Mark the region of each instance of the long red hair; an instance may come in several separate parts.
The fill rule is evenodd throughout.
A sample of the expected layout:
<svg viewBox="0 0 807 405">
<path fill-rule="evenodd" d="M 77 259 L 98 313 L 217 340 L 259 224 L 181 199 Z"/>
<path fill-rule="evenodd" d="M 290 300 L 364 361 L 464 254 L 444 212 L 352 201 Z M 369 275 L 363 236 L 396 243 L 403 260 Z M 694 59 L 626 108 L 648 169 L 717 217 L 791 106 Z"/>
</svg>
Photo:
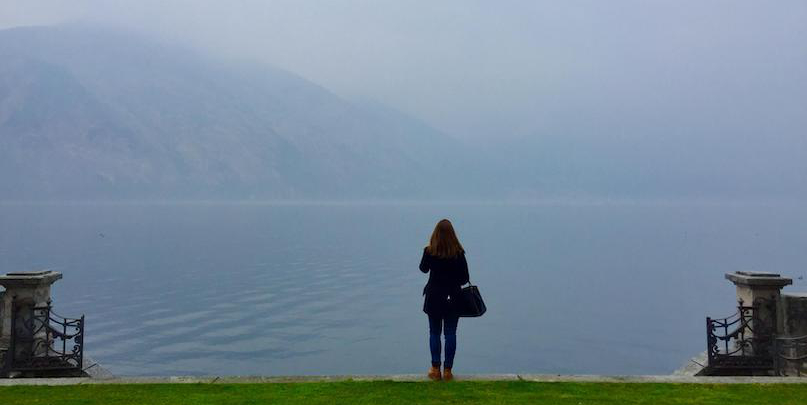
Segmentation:
<svg viewBox="0 0 807 405">
<path fill-rule="evenodd" d="M 442 258 L 454 258 L 465 251 L 459 241 L 451 222 L 447 219 L 441 219 L 436 225 L 430 239 L 430 242 L 426 249 L 430 255 Z"/>
</svg>

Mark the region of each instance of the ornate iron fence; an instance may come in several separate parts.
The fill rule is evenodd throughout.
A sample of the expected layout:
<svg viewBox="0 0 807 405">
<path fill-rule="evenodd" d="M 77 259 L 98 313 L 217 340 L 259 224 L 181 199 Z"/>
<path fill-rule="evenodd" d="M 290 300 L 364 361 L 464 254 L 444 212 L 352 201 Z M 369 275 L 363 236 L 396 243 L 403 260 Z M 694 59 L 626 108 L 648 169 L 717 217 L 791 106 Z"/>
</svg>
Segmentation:
<svg viewBox="0 0 807 405">
<path fill-rule="evenodd" d="M 773 357 L 771 352 L 776 328 L 775 310 L 775 302 L 771 300 L 757 299 L 752 306 L 744 306 L 740 301 L 737 313 L 727 318 L 713 319 L 708 316 L 706 320 L 707 338 L 707 355 L 709 369 L 734 369 L 738 370 L 761 369 L 769 370 L 773 368 Z M 768 318 L 760 317 L 760 309 L 764 307 L 766 314 L 772 314 Z"/>
<path fill-rule="evenodd" d="M 774 361 L 776 375 L 787 376 L 793 375 L 800 376 L 807 373 L 807 336 L 785 338 L 787 337 L 776 338 L 774 346 Z"/>
<path fill-rule="evenodd" d="M 61 317 L 52 312 L 50 304 L 42 307 L 33 307 L 13 308 L 11 338 L 10 345 L 6 354 L 6 371 L 33 372 L 82 372 L 83 362 L 84 316 L 74 319 Z"/>
</svg>

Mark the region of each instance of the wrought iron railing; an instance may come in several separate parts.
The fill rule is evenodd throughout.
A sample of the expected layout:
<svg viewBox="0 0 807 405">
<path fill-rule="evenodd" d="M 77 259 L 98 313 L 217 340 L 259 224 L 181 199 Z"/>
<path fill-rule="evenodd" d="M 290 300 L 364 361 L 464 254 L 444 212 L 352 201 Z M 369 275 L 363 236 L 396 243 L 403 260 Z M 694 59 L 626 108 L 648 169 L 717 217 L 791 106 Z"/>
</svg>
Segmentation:
<svg viewBox="0 0 807 405">
<path fill-rule="evenodd" d="M 775 330 L 776 320 L 759 317 L 761 307 L 765 304 L 768 314 L 776 314 L 775 308 L 769 307 L 776 304 L 772 301 L 759 299 L 751 306 L 745 306 L 740 302 L 737 313 L 726 318 L 715 319 L 707 317 L 706 321 L 707 337 L 707 357 L 709 367 L 713 369 L 771 369 L 773 365 L 773 358 L 771 351 Z"/>
<path fill-rule="evenodd" d="M 807 335 L 798 337 L 780 337 L 775 339 L 774 350 L 774 363 L 776 375 L 787 376 L 793 375 L 800 376 L 807 374 Z"/>
<path fill-rule="evenodd" d="M 14 308 L 14 314 L 12 318 L 12 329 L 10 346 L 6 355 L 6 371 L 82 371 L 83 364 L 84 316 L 74 319 L 61 317 L 52 312 L 50 304 L 46 306 L 34 307 Z"/>
</svg>

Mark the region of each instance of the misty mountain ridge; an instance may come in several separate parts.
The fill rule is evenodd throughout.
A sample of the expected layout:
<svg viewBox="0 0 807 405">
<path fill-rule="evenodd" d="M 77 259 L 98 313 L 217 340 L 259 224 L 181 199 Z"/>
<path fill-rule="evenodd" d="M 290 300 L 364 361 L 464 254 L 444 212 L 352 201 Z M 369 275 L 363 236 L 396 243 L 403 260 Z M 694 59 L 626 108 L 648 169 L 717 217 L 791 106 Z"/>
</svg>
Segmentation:
<svg viewBox="0 0 807 405">
<path fill-rule="evenodd" d="M 444 158 L 461 152 L 462 147 L 453 139 L 416 120 L 381 106 L 351 103 L 291 73 L 265 66 L 219 61 L 179 48 L 153 43 L 128 34 L 74 27 L 9 29 L 0 32 L 0 137 L 3 174 L 0 178 L 3 199 L 108 197 L 281 198 L 424 195 L 442 185 L 438 173 L 451 173 L 454 160 Z"/>
<path fill-rule="evenodd" d="M 638 137 L 603 137 L 593 140 L 580 135 L 604 130 L 594 122 L 570 118 L 564 127 L 543 129 L 525 138 L 474 144 L 456 139 L 413 117 L 371 100 L 347 100 L 293 73 L 258 63 L 225 61 L 183 48 L 104 28 L 61 26 L 12 28 L 0 32 L 0 200 L 55 199 L 478 199 L 537 199 L 554 196 L 657 197 L 684 196 L 804 195 L 805 165 L 795 158 L 778 167 L 731 162 L 736 155 L 753 163 L 754 149 L 716 157 L 715 150 L 731 150 L 732 145 L 700 148 L 667 135 L 661 143 Z"/>
</svg>

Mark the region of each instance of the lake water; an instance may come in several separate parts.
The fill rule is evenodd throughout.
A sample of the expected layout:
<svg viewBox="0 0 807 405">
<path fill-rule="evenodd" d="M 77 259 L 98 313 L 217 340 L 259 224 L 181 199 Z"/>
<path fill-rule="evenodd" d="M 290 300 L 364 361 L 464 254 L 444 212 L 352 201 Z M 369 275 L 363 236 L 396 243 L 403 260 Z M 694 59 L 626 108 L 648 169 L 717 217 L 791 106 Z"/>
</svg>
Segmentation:
<svg viewBox="0 0 807 405">
<path fill-rule="evenodd" d="M 807 274 L 807 208 L 796 204 L 358 204 L 144 204 L 0 205 L 0 272 L 52 269 L 65 273 L 53 288 L 55 312 L 67 316 L 86 314 L 86 352 L 117 375 L 245 375 L 421 373 L 429 366 L 426 317 L 421 311 L 421 291 L 426 279 L 416 266 L 435 221 L 446 216 L 452 220 L 467 251 L 472 281 L 478 285 L 490 309 L 484 317 L 459 321 L 457 373 L 571 373 L 650 374 L 669 373 L 705 349 L 705 315 L 727 316 L 734 311 L 734 288 L 722 275 L 735 270 L 776 271 L 795 278 Z M 807 290 L 804 280 L 796 280 L 791 290 Z"/>
</svg>

